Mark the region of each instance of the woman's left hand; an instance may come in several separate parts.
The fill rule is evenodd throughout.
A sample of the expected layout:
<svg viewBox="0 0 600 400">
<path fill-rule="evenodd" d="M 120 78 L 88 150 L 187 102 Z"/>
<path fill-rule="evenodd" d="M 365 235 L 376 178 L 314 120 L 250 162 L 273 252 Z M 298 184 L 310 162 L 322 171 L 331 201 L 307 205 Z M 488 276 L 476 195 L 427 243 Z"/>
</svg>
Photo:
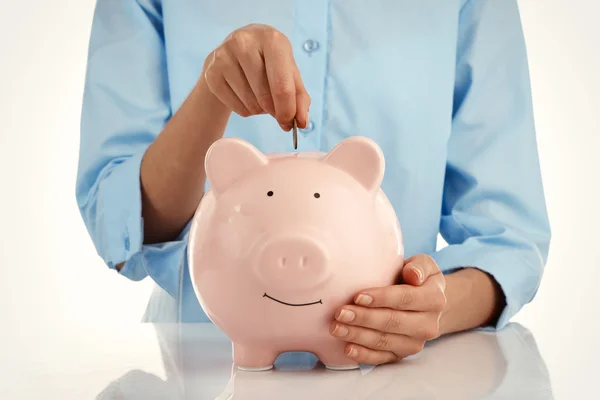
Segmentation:
<svg viewBox="0 0 600 400">
<path fill-rule="evenodd" d="M 439 320 L 446 305 L 445 288 L 445 279 L 435 261 L 427 255 L 416 255 L 406 260 L 402 272 L 403 284 L 382 288 L 374 288 L 361 291 L 354 298 L 355 305 L 342 306 L 336 313 L 330 331 L 332 335 L 347 342 L 345 350 L 347 356 L 362 364 L 375 365 L 394 362 L 420 352 L 426 341 L 440 337 Z"/>
</svg>

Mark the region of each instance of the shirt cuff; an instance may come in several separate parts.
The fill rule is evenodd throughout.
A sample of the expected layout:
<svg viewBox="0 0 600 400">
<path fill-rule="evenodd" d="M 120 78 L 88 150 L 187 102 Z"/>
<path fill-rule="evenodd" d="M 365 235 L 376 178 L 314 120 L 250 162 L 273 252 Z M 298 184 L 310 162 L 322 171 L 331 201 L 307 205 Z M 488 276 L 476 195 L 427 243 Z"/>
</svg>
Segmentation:
<svg viewBox="0 0 600 400">
<path fill-rule="evenodd" d="M 141 163 L 144 152 L 132 156 L 115 166 L 103 180 L 98 190 L 98 223 L 102 225 L 102 229 L 98 229 L 100 253 L 105 262 L 110 268 L 115 270 L 118 264 L 123 263 L 119 273 L 123 276 L 134 281 L 139 281 L 149 276 L 162 288 L 175 298 L 178 294 L 181 268 L 187 243 L 187 228 L 173 241 L 148 245 L 144 245 L 143 221 L 141 213 L 141 190 L 140 173 Z"/>
<path fill-rule="evenodd" d="M 97 209 L 97 218 L 96 218 L 98 250 L 105 263 L 112 269 L 116 269 L 117 264 L 124 263 L 119 274 L 136 281 L 142 280 L 148 275 L 136 257 L 141 249 L 143 241 L 143 222 L 141 216 L 141 197 L 140 170 L 143 153 L 138 153 L 113 166 L 98 186 Z"/>
<path fill-rule="evenodd" d="M 513 248 L 483 244 L 477 240 L 471 239 L 460 245 L 450 245 L 431 255 L 443 273 L 450 273 L 457 269 L 470 267 L 479 269 L 491 275 L 500 286 L 505 296 L 506 303 L 495 325 L 486 328 L 490 330 L 499 330 L 506 326 L 514 315 L 526 304 L 532 300 L 536 293 L 541 279 L 543 263 L 534 250 L 529 251 Z"/>
</svg>

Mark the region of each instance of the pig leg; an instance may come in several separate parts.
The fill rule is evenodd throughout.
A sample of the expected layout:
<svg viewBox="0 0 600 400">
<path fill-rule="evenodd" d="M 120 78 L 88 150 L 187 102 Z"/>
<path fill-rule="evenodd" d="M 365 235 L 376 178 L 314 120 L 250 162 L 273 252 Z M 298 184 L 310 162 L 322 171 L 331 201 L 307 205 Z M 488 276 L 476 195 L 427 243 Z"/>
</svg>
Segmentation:
<svg viewBox="0 0 600 400">
<path fill-rule="evenodd" d="M 328 341 L 321 346 L 314 352 L 321 362 L 325 365 L 327 369 L 336 370 L 349 370 L 359 368 L 360 365 L 345 355 L 345 348 L 346 342 L 339 340 Z"/>
<path fill-rule="evenodd" d="M 272 369 L 275 361 L 278 355 L 273 349 L 259 345 L 248 345 L 237 343 L 233 343 L 233 354 L 234 362 L 238 368 L 238 369 L 246 371 L 264 371 Z"/>
</svg>

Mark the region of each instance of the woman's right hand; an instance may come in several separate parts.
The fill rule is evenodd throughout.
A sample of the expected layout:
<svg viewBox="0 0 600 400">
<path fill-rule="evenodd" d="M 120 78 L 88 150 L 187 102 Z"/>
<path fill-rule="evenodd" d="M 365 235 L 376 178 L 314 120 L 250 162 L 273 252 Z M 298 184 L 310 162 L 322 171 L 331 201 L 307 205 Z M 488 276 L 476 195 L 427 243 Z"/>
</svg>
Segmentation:
<svg viewBox="0 0 600 400">
<path fill-rule="evenodd" d="M 268 25 L 251 24 L 233 32 L 206 59 L 203 72 L 209 90 L 227 107 L 243 117 L 268 113 L 276 119 L 283 130 L 288 131 L 292 128 L 295 117 L 299 128 L 305 128 L 308 122 L 308 112 L 311 100 L 304 86 L 294 59 L 291 43 L 285 35 Z"/>
</svg>

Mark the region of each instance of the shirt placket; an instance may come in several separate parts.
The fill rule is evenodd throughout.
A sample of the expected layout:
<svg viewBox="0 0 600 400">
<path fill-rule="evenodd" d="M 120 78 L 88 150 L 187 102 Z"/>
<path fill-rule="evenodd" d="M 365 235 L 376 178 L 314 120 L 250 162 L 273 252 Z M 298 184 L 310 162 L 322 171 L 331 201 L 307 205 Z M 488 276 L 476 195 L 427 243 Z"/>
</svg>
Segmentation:
<svg viewBox="0 0 600 400">
<path fill-rule="evenodd" d="M 300 138 L 298 146 L 299 151 L 312 151 L 321 149 L 322 128 L 325 111 L 325 89 L 327 68 L 329 8 L 329 0 L 297 0 L 295 10 L 295 22 L 291 40 L 293 44 L 295 59 L 301 74 L 303 82 L 311 98 L 311 102 L 308 126 L 300 131 Z"/>
</svg>

